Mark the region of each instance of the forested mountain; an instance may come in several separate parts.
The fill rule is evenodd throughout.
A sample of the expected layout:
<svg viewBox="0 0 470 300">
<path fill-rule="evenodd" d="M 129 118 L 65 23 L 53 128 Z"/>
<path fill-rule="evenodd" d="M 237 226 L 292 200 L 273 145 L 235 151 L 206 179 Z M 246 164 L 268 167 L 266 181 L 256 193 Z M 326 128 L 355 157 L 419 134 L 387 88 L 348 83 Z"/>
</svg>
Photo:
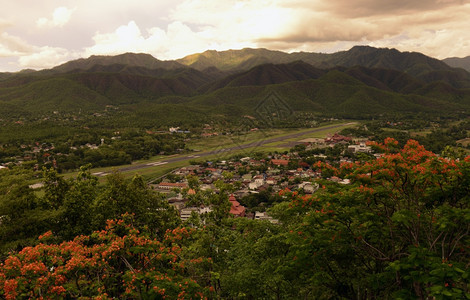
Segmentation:
<svg viewBox="0 0 470 300">
<path fill-rule="evenodd" d="M 132 67 L 144 67 L 148 69 L 174 69 L 183 67 L 184 66 L 174 61 L 162 61 L 155 58 L 151 54 L 137 53 L 126 53 L 114 56 L 96 56 L 94 55 L 86 59 L 80 59 L 71 61 L 51 69 L 54 73 L 62 73 L 80 70 L 88 70 L 98 65 L 103 66 L 120 65 L 124 65 Z"/>
<path fill-rule="evenodd" d="M 470 72 L 470 56 L 468 56 L 463 58 L 453 57 L 444 59 L 443 61 L 450 66 L 456 68 L 460 68 L 465 69 L 465 70 Z"/>
<path fill-rule="evenodd" d="M 130 53 L 114 56 L 94 56 L 69 62 L 49 70 L 5 73 L 0 78 L 0 103 L 5 116 L 15 116 L 41 114 L 54 111 L 83 112 L 99 111 L 110 105 L 119 106 L 123 114 L 153 111 L 158 112 L 173 104 L 177 120 L 179 105 L 205 116 L 215 115 L 229 117 L 251 113 L 269 91 L 275 91 L 293 111 L 302 111 L 356 117 L 393 112 L 405 112 L 452 113 L 466 111 L 470 106 L 470 74 L 462 69 L 455 69 L 438 60 L 419 53 L 401 52 L 394 49 L 380 49 L 358 45 L 349 50 L 330 54 L 308 53 L 287 53 L 262 49 L 250 49 L 223 51 L 208 51 L 183 58 L 177 61 L 161 61 L 148 54 L 134 54 Z"/>
<path fill-rule="evenodd" d="M 207 51 L 203 53 L 191 55 L 177 61 L 178 62 L 200 70 L 210 67 L 216 67 L 223 70 L 246 70 L 261 64 L 271 63 L 275 64 L 292 62 L 300 60 L 322 69 L 331 68 L 339 66 L 347 67 L 358 66 L 396 70 L 405 72 L 415 77 L 428 81 L 443 80 L 457 87 L 470 87 L 468 83 L 470 77 L 468 73 L 453 69 L 443 62 L 416 52 L 401 52 L 395 49 L 379 48 L 375 48 L 367 46 L 355 46 L 349 50 L 330 54 L 301 52 L 287 53 L 262 49 L 252 49 L 232 50 L 219 52 L 215 51 Z M 452 80 L 448 79 L 452 76 Z"/>
</svg>

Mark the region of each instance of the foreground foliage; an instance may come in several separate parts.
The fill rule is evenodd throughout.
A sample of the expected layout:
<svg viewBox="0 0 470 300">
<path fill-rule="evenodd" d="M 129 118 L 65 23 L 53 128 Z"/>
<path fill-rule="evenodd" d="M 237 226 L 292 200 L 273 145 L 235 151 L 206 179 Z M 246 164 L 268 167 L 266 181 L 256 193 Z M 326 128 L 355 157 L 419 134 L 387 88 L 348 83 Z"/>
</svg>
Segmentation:
<svg viewBox="0 0 470 300">
<path fill-rule="evenodd" d="M 470 158 L 441 157 L 427 150 L 416 141 L 411 140 L 402 148 L 395 139 L 386 139 L 383 144 L 375 143 L 371 146 L 383 154 L 378 158 L 365 157 L 363 161 L 336 165 L 320 162 L 312 164 L 322 175 L 317 181 L 321 188 L 312 195 L 303 195 L 295 191 L 283 190 L 278 197 L 283 200 L 269 211 L 279 221 L 276 225 L 266 221 L 227 217 L 226 194 L 230 187 L 221 186 L 219 195 L 199 191 L 194 179 L 190 183 L 197 193 L 189 198 L 195 203 L 209 203 L 218 207 L 210 214 L 192 217 L 188 222 L 194 229 L 180 228 L 169 206 L 146 187 L 138 177 L 128 183 L 116 174 L 109 177 L 106 185 L 100 189 L 96 185 L 96 180 L 84 169 L 75 180 L 65 181 L 52 171 L 46 172 L 46 193 L 41 199 L 15 184 L 0 186 L 10 193 L 1 198 L 5 225 L 1 232 L 22 232 L 14 223 L 43 224 L 29 234 L 29 239 L 38 231 L 52 230 L 41 237 L 40 244 L 11 253 L 0 267 L 0 288 L 5 298 L 75 298 L 79 297 L 160 298 L 283 299 L 470 299 Z M 350 179 L 351 184 L 343 185 L 323 178 L 334 176 Z M 125 215 L 121 221 L 104 221 L 129 210 L 136 214 L 132 217 Z M 38 213 L 47 209 L 55 217 Z M 23 209 L 16 211 L 12 208 L 16 202 Z M 12 182 L 23 174 L 16 174 Z"/>
</svg>

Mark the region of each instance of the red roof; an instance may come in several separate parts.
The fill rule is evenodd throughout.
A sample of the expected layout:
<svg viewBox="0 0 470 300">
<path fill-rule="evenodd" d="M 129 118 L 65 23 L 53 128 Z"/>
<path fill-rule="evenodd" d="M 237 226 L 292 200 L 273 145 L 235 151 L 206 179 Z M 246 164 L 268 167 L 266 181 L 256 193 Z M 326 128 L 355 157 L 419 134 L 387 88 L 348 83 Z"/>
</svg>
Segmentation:
<svg viewBox="0 0 470 300">
<path fill-rule="evenodd" d="M 329 137 L 328 136 L 325 140 L 326 143 L 337 143 L 343 141 L 349 142 L 353 139 L 350 137 L 349 137 L 337 134 L 336 132 L 333 136 Z"/>
<path fill-rule="evenodd" d="M 289 160 L 281 159 L 274 159 L 270 162 L 272 162 L 272 164 L 276 165 L 280 165 L 287 166 L 289 162 Z"/>
<path fill-rule="evenodd" d="M 240 217 L 244 217 L 246 208 L 243 206 L 238 202 L 233 194 L 232 193 L 228 200 L 230 201 L 232 205 L 230 210 L 230 214 Z"/>
</svg>

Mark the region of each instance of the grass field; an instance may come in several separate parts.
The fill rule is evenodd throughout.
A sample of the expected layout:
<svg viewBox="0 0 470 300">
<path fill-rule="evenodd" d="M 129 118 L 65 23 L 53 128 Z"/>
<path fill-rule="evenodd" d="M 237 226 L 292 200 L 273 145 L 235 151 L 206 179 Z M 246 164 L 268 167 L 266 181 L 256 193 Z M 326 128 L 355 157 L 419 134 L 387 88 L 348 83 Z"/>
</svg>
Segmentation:
<svg viewBox="0 0 470 300">
<path fill-rule="evenodd" d="M 421 136 L 425 136 L 431 133 L 433 131 L 429 130 L 423 130 L 419 131 L 410 131 L 410 135 L 413 139 L 413 137 Z"/>
<path fill-rule="evenodd" d="M 265 129 L 247 133 L 243 135 L 223 135 L 204 138 L 199 139 L 190 141 L 187 144 L 188 148 L 193 150 L 208 151 L 216 149 L 222 147 L 229 147 L 261 140 L 268 138 L 283 136 L 287 134 L 310 130 L 311 128 L 294 129 L 292 128 L 286 128 L 284 129 Z"/>
</svg>

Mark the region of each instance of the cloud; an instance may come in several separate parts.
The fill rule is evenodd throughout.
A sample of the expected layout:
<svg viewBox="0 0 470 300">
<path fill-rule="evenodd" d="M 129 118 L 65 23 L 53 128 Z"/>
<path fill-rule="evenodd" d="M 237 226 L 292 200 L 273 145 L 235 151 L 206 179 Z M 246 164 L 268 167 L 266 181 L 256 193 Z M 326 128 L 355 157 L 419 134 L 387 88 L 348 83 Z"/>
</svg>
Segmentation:
<svg viewBox="0 0 470 300">
<path fill-rule="evenodd" d="M 171 20 L 175 20 L 201 28 L 209 29 L 213 35 L 214 40 L 225 40 L 226 37 L 241 43 L 246 42 L 250 42 L 261 37 L 274 37 L 285 31 L 286 28 L 296 16 L 292 14 L 293 9 L 289 7 L 281 7 L 278 0 L 247 1 L 225 0 L 226 1 L 214 0 L 199 1 L 195 0 L 187 0 L 175 8 L 170 15 Z"/>
<path fill-rule="evenodd" d="M 7 57 L 14 56 L 29 52 L 31 48 L 25 41 L 18 37 L 8 34 L 5 29 L 12 26 L 10 22 L 0 18 L 0 57 Z"/>
<path fill-rule="evenodd" d="M 115 54 L 119 54 L 125 52 L 146 52 L 155 48 L 157 44 L 165 39 L 165 32 L 155 29 L 147 36 L 143 35 L 140 29 L 134 21 L 131 21 L 126 25 L 119 26 L 114 32 L 108 33 L 96 33 L 93 37 L 94 45 L 85 49 L 85 55 L 88 56 L 94 54 L 108 55 Z"/>
<path fill-rule="evenodd" d="M 78 58 L 80 56 L 76 53 L 72 53 L 66 49 L 57 47 L 43 46 L 45 47 L 37 47 L 33 53 L 19 57 L 18 61 L 20 66 L 24 68 L 42 69 L 49 68 L 53 67 L 72 59 Z"/>
<path fill-rule="evenodd" d="M 33 51 L 33 47 L 31 46 L 25 41 L 18 37 L 10 35 L 3 31 L 0 35 L 0 57 L 5 57 L 22 55 L 30 53 Z"/>
<path fill-rule="evenodd" d="M 65 7 L 59 7 L 54 10 L 54 11 L 52 15 L 52 19 L 48 19 L 43 17 L 38 19 L 35 24 L 40 28 L 55 27 L 62 27 L 69 22 L 71 16 L 75 9 L 69 9 Z"/>
<path fill-rule="evenodd" d="M 245 47 L 257 47 L 257 39 L 264 37 L 274 37 L 284 32 L 291 17 L 284 8 L 280 8 L 272 1 L 242 1 L 228 0 L 222 1 L 211 0 L 201 1 L 189 0 L 182 3 L 174 8 L 168 17 L 168 26 L 164 27 L 155 27 L 145 28 L 139 27 L 135 21 L 131 21 L 126 25 L 119 26 L 112 32 L 103 33 L 99 32 L 93 36 L 94 45 L 85 49 L 85 55 L 98 54 L 116 54 L 124 52 L 147 52 L 161 59 L 171 59 L 180 58 L 186 55 L 211 49 L 219 50 L 238 49 Z"/>
<path fill-rule="evenodd" d="M 134 21 L 130 21 L 127 25 L 119 26 L 114 32 L 108 33 L 96 33 L 93 39 L 94 45 L 85 49 L 84 56 L 89 56 L 94 54 L 109 55 L 119 54 L 125 52 L 142 52 L 149 53 L 160 59 L 172 59 L 179 58 L 192 53 L 205 51 L 209 48 L 219 48 L 220 46 L 211 29 L 204 29 L 197 31 L 193 31 L 189 26 L 177 21 L 170 23 L 165 30 L 156 26 L 142 31 Z"/>
<path fill-rule="evenodd" d="M 441 0 L 410 1 L 400 0 L 391 1 L 359 0 L 331 0 L 327 1 L 313 0 L 287 0 L 282 3 L 282 7 L 291 11 L 292 18 L 287 29 L 275 36 L 268 38 L 264 36 L 257 40 L 258 45 L 269 48 L 275 47 L 290 51 L 323 51 L 330 52 L 347 49 L 358 44 L 369 45 L 379 47 L 393 47 L 403 51 L 416 51 L 439 58 L 444 58 L 452 52 L 452 55 L 465 56 L 470 54 L 470 47 L 466 41 L 470 39 L 470 33 L 463 24 L 467 23 L 470 7 L 469 1 Z"/>
<path fill-rule="evenodd" d="M 304 10 L 319 11 L 326 12 L 331 14 L 348 18 L 352 18 L 376 16 L 384 16 L 423 13 L 430 11 L 437 11 L 451 7 L 460 6 L 470 2 L 469 0 L 383 0 L 379 1 L 375 0 L 330 0 L 326 1 L 318 0 L 287 0 L 284 5 L 294 5 L 298 7 L 302 7 Z"/>
</svg>

